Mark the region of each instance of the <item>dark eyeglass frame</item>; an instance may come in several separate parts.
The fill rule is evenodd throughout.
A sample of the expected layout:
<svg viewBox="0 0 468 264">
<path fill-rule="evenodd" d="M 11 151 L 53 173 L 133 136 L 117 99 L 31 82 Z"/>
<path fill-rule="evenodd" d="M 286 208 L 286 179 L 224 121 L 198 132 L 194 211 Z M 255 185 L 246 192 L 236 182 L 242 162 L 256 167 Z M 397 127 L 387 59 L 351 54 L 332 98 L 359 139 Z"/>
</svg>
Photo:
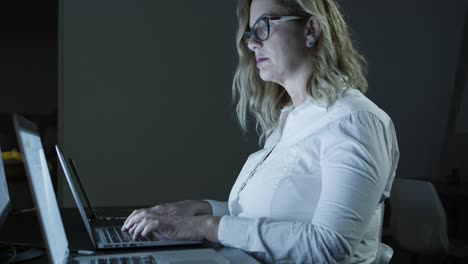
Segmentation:
<svg viewBox="0 0 468 264">
<path fill-rule="evenodd" d="M 251 37 L 254 37 L 255 41 L 260 42 L 266 41 L 269 38 L 270 34 L 270 21 L 286 21 L 303 19 L 303 17 L 297 16 L 263 16 L 259 18 L 258 18 L 254 24 L 250 29 L 250 30 L 245 32 L 243 36 L 243 39 L 246 44 L 249 41 Z M 267 33 L 265 38 L 263 39 L 259 37 L 256 31 L 256 25 L 261 21 L 265 22 L 267 29 Z"/>
</svg>

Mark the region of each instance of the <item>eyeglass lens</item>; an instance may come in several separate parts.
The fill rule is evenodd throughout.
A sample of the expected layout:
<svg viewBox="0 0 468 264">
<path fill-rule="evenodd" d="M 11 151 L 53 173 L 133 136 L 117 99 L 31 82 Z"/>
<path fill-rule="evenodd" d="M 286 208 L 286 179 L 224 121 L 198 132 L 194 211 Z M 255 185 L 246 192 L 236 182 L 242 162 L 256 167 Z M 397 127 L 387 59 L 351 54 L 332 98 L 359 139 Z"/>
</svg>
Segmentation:
<svg viewBox="0 0 468 264">
<path fill-rule="evenodd" d="M 263 41 L 267 39 L 269 35 L 269 23 L 268 18 L 262 18 L 255 23 L 251 31 L 244 34 L 244 42 L 247 43 L 251 37 L 254 37 L 256 41 Z"/>
</svg>

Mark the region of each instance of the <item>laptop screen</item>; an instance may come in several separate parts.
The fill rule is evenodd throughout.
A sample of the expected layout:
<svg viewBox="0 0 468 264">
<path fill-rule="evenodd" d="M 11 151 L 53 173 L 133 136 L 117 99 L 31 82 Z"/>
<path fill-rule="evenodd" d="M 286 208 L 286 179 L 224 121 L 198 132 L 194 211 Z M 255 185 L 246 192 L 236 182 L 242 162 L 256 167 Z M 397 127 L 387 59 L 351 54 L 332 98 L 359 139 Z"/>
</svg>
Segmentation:
<svg viewBox="0 0 468 264">
<path fill-rule="evenodd" d="M 42 232 L 48 251 L 51 263 L 62 263 L 66 261 L 68 257 L 68 243 L 51 179 L 44 151 L 36 124 L 22 117 L 15 115 L 14 122 L 21 152 L 23 153 L 25 164 L 25 168 L 32 195 L 37 211 Z"/>
<path fill-rule="evenodd" d="M 75 187 L 71 174 L 67 165 L 66 162 L 65 158 L 59 147 L 56 145 L 55 147 L 57 155 L 58 158 L 64 173 L 65 177 L 66 178 L 73 196 L 77 205 L 78 210 L 81 216 L 86 229 L 94 246 L 95 246 L 95 242 L 93 238 L 93 232 L 90 224 L 88 220 L 88 217 L 85 210 L 80 198 L 78 191 Z"/>
<path fill-rule="evenodd" d="M 69 184 L 71 190 L 75 200 L 77 203 L 78 207 L 82 207 L 86 215 L 87 219 L 95 219 L 96 215 L 88 198 L 84 189 L 84 187 L 74 165 L 74 163 L 72 160 L 68 163 L 66 160 L 64 155 L 60 147 L 57 144 L 55 147 L 59 163 Z M 71 167 L 74 167 L 73 173 Z M 75 196 L 78 195 L 78 197 Z"/>
<path fill-rule="evenodd" d="M 8 188 L 6 180 L 6 177 L 3 164 L 3 160 L 4 159 L 0 158 L 0 228 L 4 223 L 7 217 L 9 212 L 11 209 L 11 203 L 9 195 Z M 0 153 L 1 155 L 1 150 Z"/>
</svg>

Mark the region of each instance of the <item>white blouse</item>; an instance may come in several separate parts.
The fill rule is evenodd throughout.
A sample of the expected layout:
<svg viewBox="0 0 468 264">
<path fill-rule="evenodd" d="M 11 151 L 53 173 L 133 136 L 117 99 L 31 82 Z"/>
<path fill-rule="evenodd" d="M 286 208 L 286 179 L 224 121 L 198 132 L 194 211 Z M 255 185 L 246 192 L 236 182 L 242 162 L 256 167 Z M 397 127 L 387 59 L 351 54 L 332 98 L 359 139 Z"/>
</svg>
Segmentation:
<svg viewBox="0 0 468 264">
<path fill-rule="evenodd" d="M 281 112 L 278 128 L 267 138 L 264 148 L 250 155 L 240 173 L 231 191 L 228 203 L 211 201 L 214 215 L 225 215 L 221 218 L 218 234 L 219 240 L 224 245 L 239 248 L 251 253 L 262 261 L 270 263 L 371 263 L 375 258 L 382 218 L 380 204 L 389 194 L 399 159 L 399 153 L 395 130 L 390 117 L 356 89 L 346 89 L 333 106 L 328 110 L 311 97 L 298 107 L 286 107 Z"/>
</svg>

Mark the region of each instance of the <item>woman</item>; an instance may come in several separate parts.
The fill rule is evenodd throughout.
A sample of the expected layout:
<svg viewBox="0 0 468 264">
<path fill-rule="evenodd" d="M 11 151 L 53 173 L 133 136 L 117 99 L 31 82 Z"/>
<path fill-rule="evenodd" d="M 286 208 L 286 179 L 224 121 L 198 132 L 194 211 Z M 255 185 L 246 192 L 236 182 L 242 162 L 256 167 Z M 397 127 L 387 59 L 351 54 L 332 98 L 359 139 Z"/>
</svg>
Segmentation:
<svg viewBox="0 0 468 264">
<path fill-rule="evenodd" d="M 263 148 L 249 157 L 232 189 L 227 203 L 212 201 L 185 201 L 134 211 L 126 221 L 122 229 L 131 232 L 135 238 L 153 231 L 159 231 L 173 239 L 205 239 L 245 250 L 264 262 L 323 263 L 371 263 L 375 258 L 381 225 L 380 203 L 388 196 L 399 158 L 399 154 L 395 130 L 390 117 L 363 95 L 367 88 L 364 72 L 364 60 L 353 47 L 347 28 L 335 0 L 240 0 L 238 6 L 239 29 L 237 35 L 239 63 L 233 84 L 240 124 L 245 129 L 248 114 L 255 117 L 260 138 L 265 143 Z"/>
</svg>

